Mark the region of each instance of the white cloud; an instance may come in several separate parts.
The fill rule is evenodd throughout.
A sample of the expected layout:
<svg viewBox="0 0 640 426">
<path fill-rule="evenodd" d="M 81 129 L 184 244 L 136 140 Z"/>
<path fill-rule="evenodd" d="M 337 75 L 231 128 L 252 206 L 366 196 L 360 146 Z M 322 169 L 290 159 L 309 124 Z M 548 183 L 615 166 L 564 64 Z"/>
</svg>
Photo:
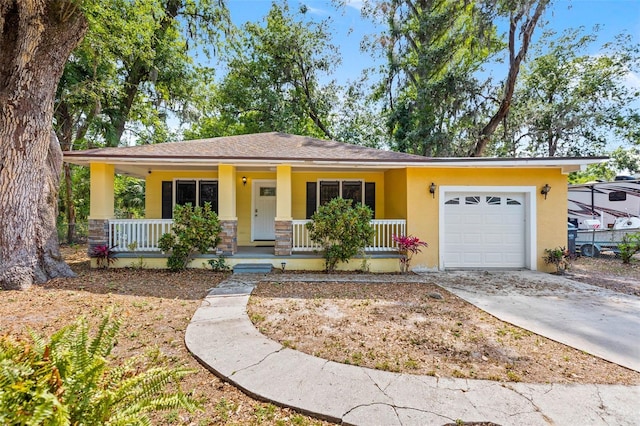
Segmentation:
<svg viewBox="0 0 640 426">
<path fill-rule="evenodd" d="M 364 0 L 345 0 L 345 5 L 349 7 L 351 7 L 358 10 L 361 10 L 364 5 Z"/>
<path fill-rule="evenodd" d="M 636 72 L 630 71 L 625 74 L 624 78 L 624 82 L 625 86 L 626 86 L 633 89 L 640 89 L 640 75 Z"/>
</svg>

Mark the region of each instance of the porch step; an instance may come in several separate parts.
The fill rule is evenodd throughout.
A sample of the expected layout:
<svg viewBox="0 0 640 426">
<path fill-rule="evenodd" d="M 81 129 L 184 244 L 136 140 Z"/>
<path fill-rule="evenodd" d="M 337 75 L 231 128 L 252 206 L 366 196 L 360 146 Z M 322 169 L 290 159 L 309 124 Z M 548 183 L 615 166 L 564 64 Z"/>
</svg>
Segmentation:
<svg viewBox="0 0 640 426">
<path fill-rule="evenodd" d="M 248 274 L 252 273 L 259 274 L 263 274 L 270 273 L 272 269 L 272 264 L 268 263 L 240 263 L 233 266 L 233 274 Z"/>
</svg>

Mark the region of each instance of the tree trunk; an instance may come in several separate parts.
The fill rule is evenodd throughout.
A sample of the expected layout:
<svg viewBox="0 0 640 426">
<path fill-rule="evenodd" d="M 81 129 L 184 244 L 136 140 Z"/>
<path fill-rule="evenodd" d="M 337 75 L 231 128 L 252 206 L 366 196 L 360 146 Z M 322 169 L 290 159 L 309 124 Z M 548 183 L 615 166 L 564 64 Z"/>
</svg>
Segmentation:
<svg viewBox="0 0 640 426">
<path fill-rule="evenodd" d="M 72 148 L 74 121 L 72 116 L 69 110 L 67 102 L 62 98 L 58 105 L 54 110 L 54 116 L 58 129 L 58 138 L 62 151 L 68 151 Z M 70 164 L 63 163 L 64 182 L 65 184 L 64 210 L 67 223 L 66 242 L 70 244 L 74 242 L 76 238 L 75 229 L 75 223 L 76 215 L 73 199 L 72 174 Z"/>
<path fill-rule="evenodd" d="M 64 171 L 65 193 L 65 207 L 67 223 L 67 243 L 72 245 L 76 240 L 76 214 L 75 205 L 73 201 L 73 197 L 72 174 L 70 164 L 64 162 L 63 167 Z"/>
<path fill-rule="evenodd" d="M 56 226 L 58 189 L 62 160 L 61 149 L 52 131 L 53 103 L 57 84 L 69 55 L 82 38 L 87 28 L 85 19 L 76 0 L 0 0 L 0 50 L 3 56 L 0 62 L 0 287 L 7 289 L 24 289 L 35 283 L 41 283 L 55 277 L 74 275 L 59 254 Z"/>
</svg>

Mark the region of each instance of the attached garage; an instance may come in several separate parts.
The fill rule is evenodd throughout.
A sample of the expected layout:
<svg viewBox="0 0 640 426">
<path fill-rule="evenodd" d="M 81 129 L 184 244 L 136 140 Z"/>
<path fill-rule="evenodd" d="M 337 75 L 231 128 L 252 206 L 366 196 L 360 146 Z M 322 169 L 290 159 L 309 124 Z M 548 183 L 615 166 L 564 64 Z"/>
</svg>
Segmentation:
<svg viewBox="0 0 640 426">
<path fill-rule="evenodd" d="M 531 235 L 535 235 L 535 220 L 532 220 L 531 212 L 535 210 L 532 205 L 534 197 L 529 196 L 536 188 L 506 187 L 482 188 L 465 187 L 467 188 L 442 188 L 440 212 L 443 219 L 441 223 L 440 236 L 441 269 L 486 268 L 500 268 L 517 269 L 524 268 L 535 269 L 535 264 L 530 257 L 535 251 L 535 242 Z"/>
</svg>

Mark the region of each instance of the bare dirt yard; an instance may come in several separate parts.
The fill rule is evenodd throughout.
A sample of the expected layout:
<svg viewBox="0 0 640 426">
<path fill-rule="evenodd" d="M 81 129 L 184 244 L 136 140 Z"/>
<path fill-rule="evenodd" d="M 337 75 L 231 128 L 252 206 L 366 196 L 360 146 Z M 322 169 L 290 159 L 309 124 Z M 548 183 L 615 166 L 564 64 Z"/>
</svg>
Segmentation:
<svg viewBox="0 0 640 426">
<path fill-rule="evenodd" d="M 314 283 L 278 283 L 278 273 L 273 273 L 269 283 L 260 284 L 251 300 L 249 315 L 262 332 L 288 346 L 335 361 L 394 371 L 448 377 L 464 377 L 506 381 L 640 384 L 640 374 L 588 355 L 502 322 L 451 295 L 434 283 L 429 285 L 399 284 L 391 274 L 387 284 L 357 283 L 324 284 Z M 0 291 L 0 334 L 25 335 L 30 328 L 45 336 L 84 315 L 90 323 L 96 324 L 108 308 L 115 308 L 123 322 L 112 361 L 115 365 L 130 357 L 141 355 L 165 365 L 186 365 L 196 371 L 183 380 L 181 387 L 202 401 L 204 409 L 195 413 L 173 412 L 160 413 L 154 419 L 154 424 L 195 425 L 229 424 L 278 425 L 304 425 L 327 424 L 292 411 L 254 400 L 216 377 L 193 359 L 184 346 L 184 333 L 190 319 L 209 289 L 217 285 L 226 275 L 207 270 L 191 270 L 181 273 L 135 269 L 103 270 L 89 269 L 85 246 L 64 247 L 63 254 L 79 277 L 71 279 L 57 279 L 26 291 Z M 638 296 L 640 277 L 640 265 L 624 266 L 618 259 L 577 260 L 571 272 L 576 279 Z"/>
<path fill-rule="evenodd" d="M 394 283 L 394 276 L 390 275 L 387 283 L 354 283 L 332 282 L 321 283 L 272 281 L 261 283 L 251 297 L 248 310 L 250 318 L 261 332 L 284 345 L 325 359 L 389 371 L 423 375 L 537 383 L 575 383 L 640 384 L 640 373 L 619 366 L 501 321 L 439 287 L 437 280 L 447 278 L 439 275 L 430 276 L 427 283 Z M 599 259 L 580 258 L 575 261 L 569 276 L 577 280 L 633 295 L 640 296 L 640 264 L 623 265 L 620 260 L 612 257 Z"/>
<path fill-rule="evenodd" d="M 196 371 L 182 380 L 181 387 L 203 403 L 203 410 L 193 413 L 173 411 L 159 413 L 152 419 L 155 425 L 182 425 L 197 426 L 226 424 L 241 425 L 323 425 L 328 423 L 307 417 L 288 409 L 257 401 L 219 379 L 191 357 L 184 344 L 184 335 L 188 323 L 210 288 L 215 287 L 226 275 L 208 270 L 190 270 L 180 273 L 134 269 L 90 269 L 85 246 L 63 247 L 63 255 L 79 277 L 71 279 L 55 279 L 42 286 L 34 286 L 28 291 L 0 291 L 0 334 L 26 335 L 28 327 L 46 337 L 65 325 L 73 323 L 79 316 L 84 316 L 90 324 L 97 324 L 107 310 L 113 307 L 122 320 L 117 345 L 114 349 L 112 363 L 116 365 L 133 356 L 142 356 L 149 361 L 167 366 L 185 365 Z"/>
</svg>

